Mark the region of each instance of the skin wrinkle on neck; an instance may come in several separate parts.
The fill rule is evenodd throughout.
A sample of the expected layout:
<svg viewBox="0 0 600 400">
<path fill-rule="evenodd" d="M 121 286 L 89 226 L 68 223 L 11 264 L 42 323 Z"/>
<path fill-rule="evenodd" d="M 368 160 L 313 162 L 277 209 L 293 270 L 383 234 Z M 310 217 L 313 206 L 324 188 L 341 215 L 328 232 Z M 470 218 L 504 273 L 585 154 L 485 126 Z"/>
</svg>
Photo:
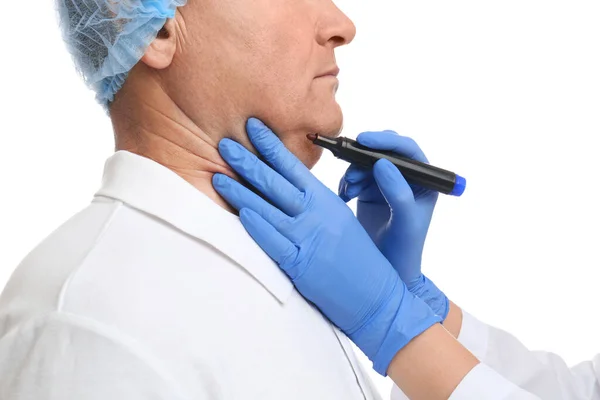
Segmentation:
<svg viewBox="0 0 600 400">
<path fill-rule="evenodd" d="M 174 102 L 170 102 L 168 108 L 154 105 L 155 98 L 146 99 L 142 96 L 135 95 L 135 114 L 144 114 L 147 118 L 142 120 L 123 113 L 113 117 L 116 141 L 116 150 L 125 150 L 148 158 L 170 169 L 229 212 L 236 213 L 217 193 L 212 186 L 212 176 L 216 173 L 223 173 L 235 179 L 240 179 L 219 155 L 217 148 L 217 142 L 191 121 L 187 118 L 179 119 L 162 110 L 171 108 L 178 110 L 177 114 L 184 115 Z M 150 79 L 146 84 L 158 86 L 164 94 L 160 84 L 154 79 Z"/>
<path fill-rule="evenodd" d="M 210 136 L 206 134 L 198 127 L 189 127 L 178 121 L 175 118 L 171 117 L 157 108 L 147 103 L 143 100 L 140 100 L 140 104 L 147 107 L 149 111 L 159 114 L 159 117 L 165 119 L 179 128 L 177 131 L 190 141 L 194 140 L 196 138 L 214 148 L 216 148 L 217 144 Z M 203 155 L 196 152 L 175 140 L 180 135 L 171 135 L 175 137 L 171 139 L 162 134 L 153 131 L 152 129 L 146 128 L 138 124 L 137 127 L 147 132 L 148 134 L 157 136 L 166 140 L 172 144 L 180 147 L 192 155 L 203 158 Z M 228 169 L 227 165 L 223 160 L 219 160 L 223 162 L 217 164 L 223 168 Z"/>
</svg>

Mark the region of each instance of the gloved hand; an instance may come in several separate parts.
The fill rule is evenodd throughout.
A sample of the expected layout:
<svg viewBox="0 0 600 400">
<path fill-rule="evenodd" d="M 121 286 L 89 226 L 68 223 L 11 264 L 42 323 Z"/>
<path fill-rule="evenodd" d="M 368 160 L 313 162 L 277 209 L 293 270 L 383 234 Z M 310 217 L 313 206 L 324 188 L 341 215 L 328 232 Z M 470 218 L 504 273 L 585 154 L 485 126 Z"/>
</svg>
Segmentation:
<svg viewBox="0 0 600 400">
<path fill-rule="evenodd" d="M 290 278 L 300 293 L 315 305 L 335 324 L 373 361 L 375 370 L 384 376 L 394 355 L 410 341 L 440 320 L 425 303 L 410 293 L 386 258 L 382 255 L 346 204 L 313 176 L 310 172 L 282 143 L 266 126 L 256 119 L 249 119 L 247 126 L 248 134 L 253 144 L 273 168 L 268 166 L 239 144 L 224 138 L 219 144 L 219 151 L 227 163 L 275 205 L 268 202 L 241 184 L 224 175 L 216 174 L 213 180 L 214 187 L 231 205 L 240 211 L 241 222 L 253 238 Z"/>
<path fill-rule="evenodd" d="M 357 211 L 358 219 L 382 253 L 391 263 L 407 286 L 409 291 L 426 302 L 444 321 L 449 311 L 449 302 L 446 296 L 426 277 L 421 272 L 421 263 L 424 244 L 434 209 L 438 196 L 437 192 L 414 186 L 410 186 L 396 167 L 388 160 L 379 160 L 371 170 L 355 165 L 350 166 L 340 182 L 339 195 L 345 202 L 358 196 Z M 382 132 L 366 132 L 359 135 L 356 141 L 365 146 L 379 150 L 389 150 L 424 163 L 428 162 L 420 148 L 412 139 L 400 136 L 391 130 Z"/>
</svg>

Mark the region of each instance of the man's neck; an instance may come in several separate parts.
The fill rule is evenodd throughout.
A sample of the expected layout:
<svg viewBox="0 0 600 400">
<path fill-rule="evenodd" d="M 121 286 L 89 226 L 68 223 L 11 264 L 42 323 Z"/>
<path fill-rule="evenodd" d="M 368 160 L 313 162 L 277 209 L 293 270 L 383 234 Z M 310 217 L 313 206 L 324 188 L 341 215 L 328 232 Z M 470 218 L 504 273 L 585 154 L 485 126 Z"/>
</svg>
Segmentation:
<svg viewBox="0 0 600 400">
<path fill-rule="evenodd" d="M 156 83 L 146 81 L 145 91 L 127 91 L 126 98 L 118 99 L 110 110 L 115 134 L 116 150 L 125 150 L 148 158 L 172 170 L 222 207 L 231 212 L 236 212 L 217 194 L 212 185 L 212 178 L 215 173 L 222 173 L 237 178 L 234 172 L 222 159 L 217 149 L 218 141 L 225 136 L 225 132 L 213 132 L 209 134 L 202 129 L 180 109 Z"/>
</svg>

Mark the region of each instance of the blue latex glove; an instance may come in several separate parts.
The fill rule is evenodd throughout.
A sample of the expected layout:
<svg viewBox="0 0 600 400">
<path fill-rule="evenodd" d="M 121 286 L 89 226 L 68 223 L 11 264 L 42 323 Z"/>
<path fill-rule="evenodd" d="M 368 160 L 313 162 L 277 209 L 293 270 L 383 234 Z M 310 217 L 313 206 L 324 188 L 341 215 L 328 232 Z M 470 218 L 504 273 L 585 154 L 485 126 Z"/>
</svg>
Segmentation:
<svg viewBox="0 0 600 400">
<path fill-rule="evenodd" d="M 247 126 L 248 134 L 253 144 L 272 167 L 268 166 L 239 144 L 224 138 L 219 144 L 219 152 L 231 167 L 273 203 L 271 204 L 238 182 L 222 174 L 215 174 L 213 181 L 214 187 L 231 205 L 240 211 L 241 222 L 253 238 L 290 278 L 300 293 L 315 305 L 335 324 L 373 361 L 375 370 L 384 376 L 393 356 L 410 341 L 440 320 L 425 303 L 410 293 L 386 258 L 382 255 L 346 204 L 313 176 L 310 172 L 282 143 L 266 126 L 256 119 L 249 119 Z"/>
<path fill-rule="evenodd" d="M 437 192 L 409 185 L 396 167 L 387 160 L 379 160 L 371 170 L 355 165 L 351 165 L 340 182 L 339 195 L 345 202 L 358 196 L 357 217 L 374 242 L 396 270 L 411 292 L 426 302 L 436 314 L 445 320 L 449 310 L 449 302 L 446 296 L 426 277 L 421 272 L 421 263 L 424 244 L 434 209 L 438 196 Z M 389 150 L 427 164 L 427 159 L 420 148 L 412 139 L 400 136 L 391 130 L 382 132 L 366 132 L 359 135 L 357 141 L 361 144 L 377 150 Z"/>
</svg>

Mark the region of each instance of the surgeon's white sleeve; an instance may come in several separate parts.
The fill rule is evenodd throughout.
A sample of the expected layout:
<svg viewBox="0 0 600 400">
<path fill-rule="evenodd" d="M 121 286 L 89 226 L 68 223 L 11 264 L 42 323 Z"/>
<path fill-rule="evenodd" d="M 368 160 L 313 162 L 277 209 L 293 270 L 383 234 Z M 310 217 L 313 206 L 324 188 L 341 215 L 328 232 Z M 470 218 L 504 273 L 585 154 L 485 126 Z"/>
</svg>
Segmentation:
<svg viewBox="0 0 600 400">
<path fill-rule="evenodd" d="M 463 380 L 450 396 L 449 400 L 466 400 L 470 399 L 485 400 L 540 400 L 540 398 L 520 388 L 507 380 L 495 371 L 483 363 L 478 365 L 471 371 L 467 374 Z"/>
<path fill-rule="evenodd" d="M 453 392 L 449 399 L 450 400 L 541 400 L 540 398 L 520 388 L 503 377 L 485 364 L 481 363 L 468 373 Z M 391 400 L 403 400 L 409 398 L 395 385 L 392 391 Z"/>
<path fill-rule="evenodd" d="M 463 312 L 463 322 L 458 340 L 483 363 L 468 374 L 453 394 L 461 397 L 452 397 L 453 400 L 470 398 L 493 399 L 526 399 L 523 393 L 530 393 L 538 398 L 546 400 L 600 400 L 600 357 L 596 357 L 591 361 L 585 362 L 571 368 L 556 354 L 529 350 L 510 334 L 482 323 L 469 314 Z M 496 374 L 505 378 L 496 380 L 496 387 L 506 386 L 507 381 L 521 389 L 521 394 L 510 393 L 507 397 L 486 397 L 482 395 L 470 397 L 461 394 L 487 382 L 490 387 L 489 396 L 493 396 L 493 385 L 479 375 L 478 370 L 486 369 L 490 376 Z M 406 398 L 396 386 L 392 392 L 392 400 L 398 400 Z"/>
<path fill-rule="evenodd" d="M 463 312 L 463 322 L 459 339 L 476 357 L 518 386 L 546 400 L 564 399 L 575 400 L 600 400 L 600 359 L 597 355 L 592 361 L 588 361 L 571 368 L 558 356 L 549 352 L 530 351 L 513 336 L 501 330 L 487 325 L 479 321 L 472 316 Z"/>
<path fill-rule="evenodd" d="M 0 338 L 0 399 L 5 400 L 143 400 L 187 400 L 173 380 L 161 369 L 161 365 L 134 342 L 94 322 L 77 317 L 56 313 L 49 316 L 35 319 L 8 329 Z"/>
</svg>

